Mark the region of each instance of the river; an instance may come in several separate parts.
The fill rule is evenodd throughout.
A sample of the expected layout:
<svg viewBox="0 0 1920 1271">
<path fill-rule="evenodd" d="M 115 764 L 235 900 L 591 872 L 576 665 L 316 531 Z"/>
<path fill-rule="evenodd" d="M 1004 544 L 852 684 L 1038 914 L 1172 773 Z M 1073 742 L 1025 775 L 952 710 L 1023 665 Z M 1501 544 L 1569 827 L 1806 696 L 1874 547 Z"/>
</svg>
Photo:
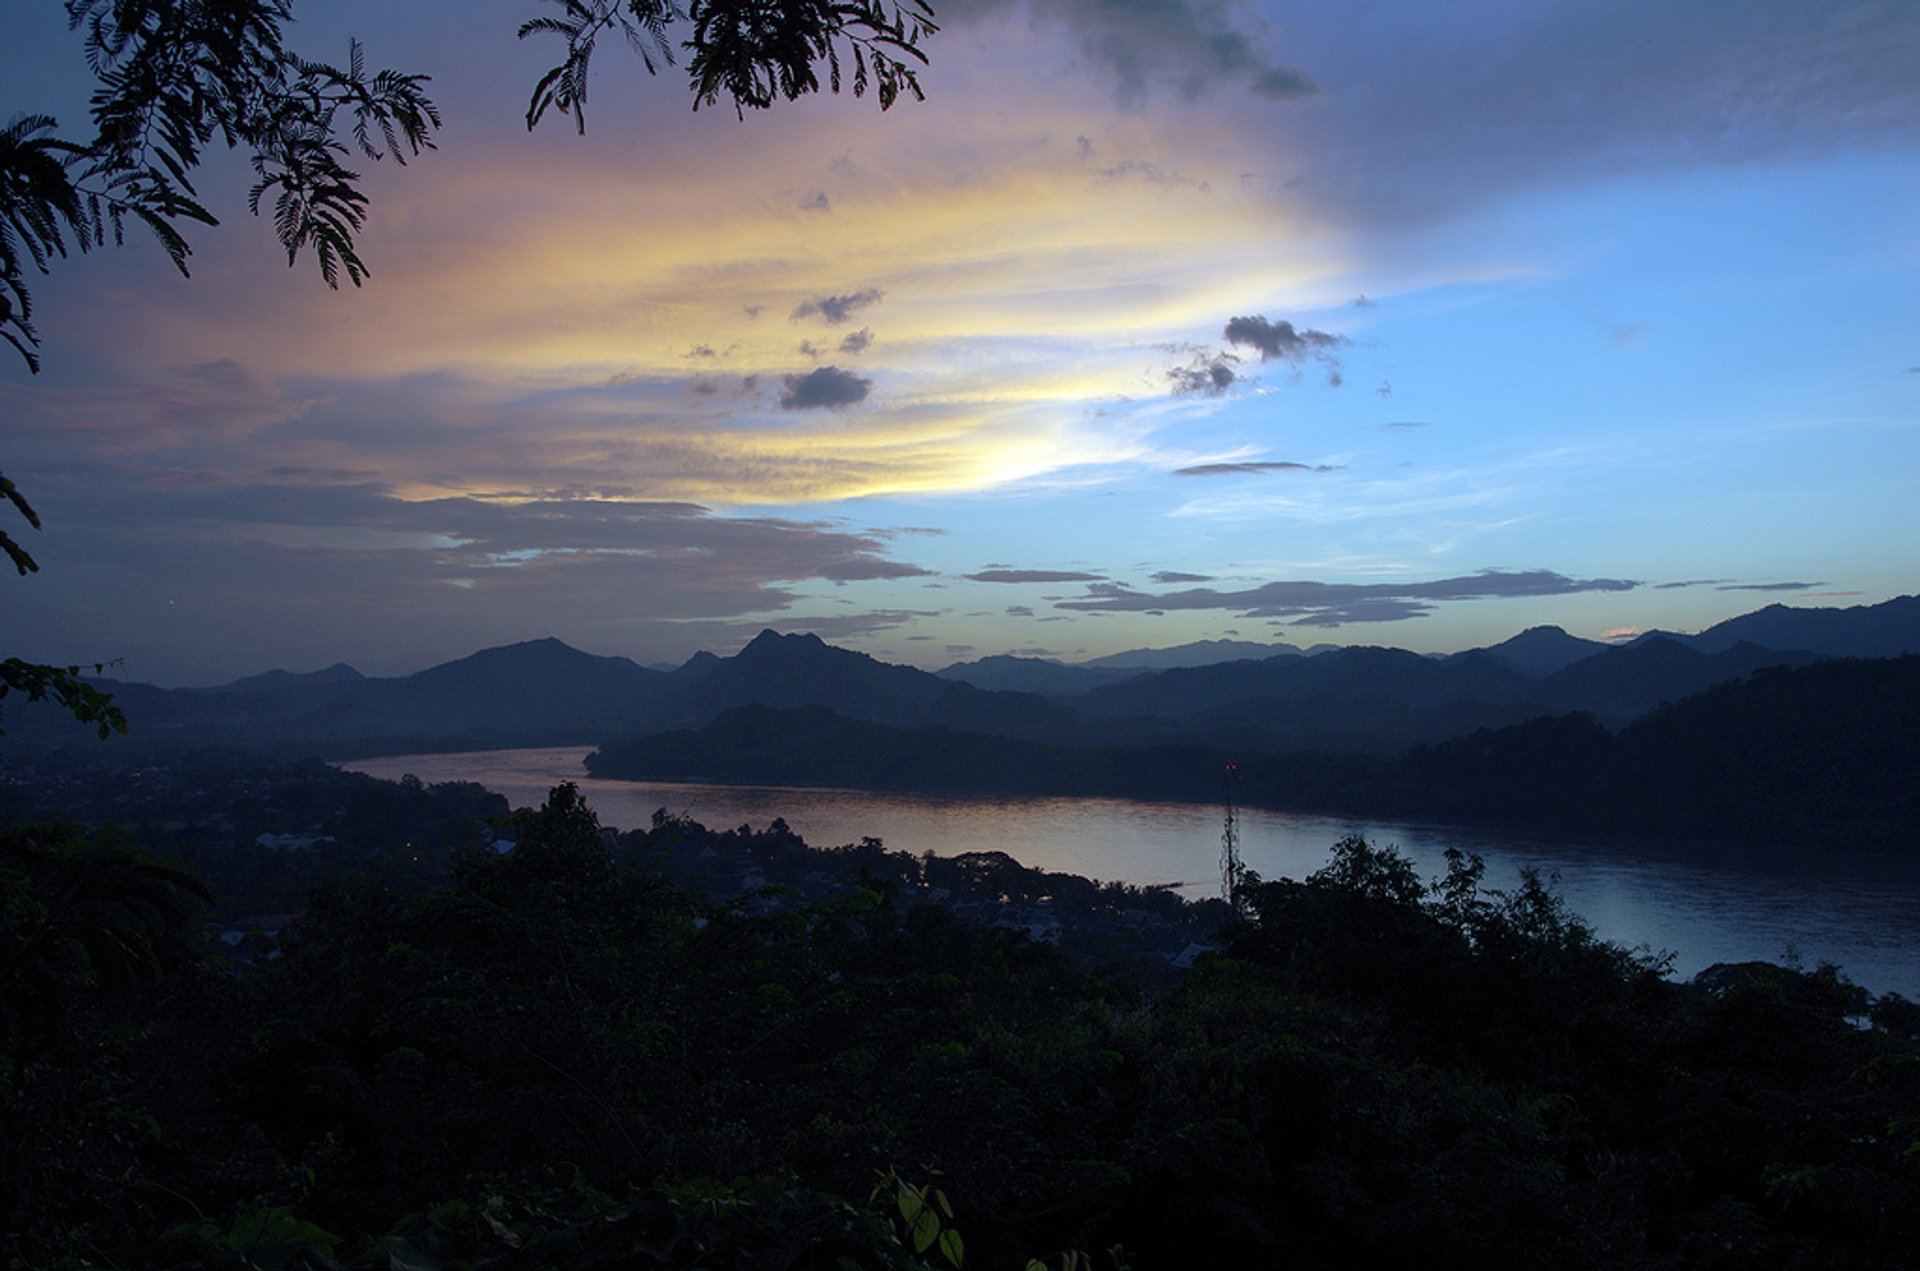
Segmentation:
<svg viewBox="0 0 1920 1271">
<path fill-rule="evenodd" d="M 1570 906 L 1608 940 L 1672 953 L 1675 976 L 1684 978 L 1715 962 L 1798 958 L 1808 969 L 1829 960 L 1866 988 L 1920 999 L 1920 856 L 1901 860 L 1832 848 L 1817 851 L 1720 845 L 1617 845 L 1544 841 L 1452 826 L 1362 820 L 1242 808 L 1238 816 L 1239 849 L 1246 865 L 1266 878 L 1303 877 L 1325 863 L 1330 845 L 1349 833 L 1399 847 L 1429 878 L 1442 872 L 1448 846 L 1480 854 L 1487 862 L 1487 886 L 1511 887 L 1525 867 L 1553 877 Z M 385 757 L 346 762 L 343 767 L 391 780 L 410 773 L 425 781 L 472 780 L 504 795 L 516 806 L 537 805 L 556 782 L 574 781 L 605 825 L 641 829 L 661 807 L 716 828 L 764 825 L 780 816 L 811 845 L 832 846 L 877 836 L 892 849 L 949 856 L 972 850 L 1002 850 L 1028 866 L 1138 884 L 1181 883 L 1194 898 L 1217 891 L 1223 815 L 1219 806 L 1084 798 L 974 798 L 803 788 L 743 787 L 602 780 L 584 774 L 585 746 Z"/>
</svg>

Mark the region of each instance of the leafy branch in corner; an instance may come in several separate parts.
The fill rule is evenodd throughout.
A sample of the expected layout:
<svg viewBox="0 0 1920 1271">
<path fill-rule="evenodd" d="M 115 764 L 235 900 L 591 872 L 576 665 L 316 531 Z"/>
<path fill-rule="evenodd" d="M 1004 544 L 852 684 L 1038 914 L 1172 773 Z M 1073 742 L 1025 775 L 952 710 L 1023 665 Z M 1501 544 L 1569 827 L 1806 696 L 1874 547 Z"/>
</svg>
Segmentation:
<svg viewBox="0 0 1920 1271">
<path fill-rule="evenodd" d="M 847 86 L 857 98 L 873 88 L 882 110 L 890 108 L 904 92 L 924 101 L 917 70 L 928 62 L 920 42 L 938 30 L 927 0 L 697 0 L 683 8 L 671 0 L 551 0 L 564 14 L 529 20 L 520 27 L 519 36 L 552 35 L 566 41 L 565 57 L 537 83 L 527 110 L 528 128 L 534 128 L 550 109 L 571 115 L 578 130 L 584 133 L 589 64 L 599 37 L 617 29 L 652 74 L 675 59 L 669 31 L 682 20 L 691 22 L 692 36 L 685 41 L 695 109 L 730 98 L 738 116 L 821 91 L 820 68 L 825 67 L 828 90 L 837 93 Z"/>
</svg>

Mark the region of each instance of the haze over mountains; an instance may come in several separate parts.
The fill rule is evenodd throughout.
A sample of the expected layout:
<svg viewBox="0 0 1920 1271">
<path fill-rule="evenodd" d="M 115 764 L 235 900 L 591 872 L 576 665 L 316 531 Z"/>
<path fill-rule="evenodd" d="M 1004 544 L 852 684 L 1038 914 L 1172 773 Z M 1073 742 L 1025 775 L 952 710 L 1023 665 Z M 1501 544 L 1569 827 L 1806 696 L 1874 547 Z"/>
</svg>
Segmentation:
<svg viewBox="0 0 1920 1271">
<path fill-rule="evenodd" d="M 822 707 L 850 719 L 899 728 L 936 728 L 1067 745 L 1205 744 L 1386 753 L 1546 715 L 1583 710 L 1614 729 L 1664 703 L 1772 666 L 1799 666 L 1832 657 L 1889 657 L 1920 648 L 1920 596 L 1843 609 L 1790 609 L 1776 604 L 1690 636 L 1656 633 L 1617 648 L 1540 626 L 1488 647 L 1436 658 L 1388 648 L 1264 645 L 1222 641 L 1120 654 L 1079 665 L 1010 657 L 955 664 L 934 675 L 831 646 L 812 636 L 764 632 L 731 658 L 702 653 L 670 672 L 582 652 L 551 638 L 493 648 L 407 676 L 368 679 L 343 663 L 310 673 L 275 671 L 207 689 L 176 690 L 103 681 L 132 722 L 131 735 L 112 745 L 234 745 L 346 758 L 384 753 L 606 742 L 699 728 L 736 707 Z M 54 709 L 8 702 L 0 744 L 82 743 L 82 733 Z"/>
</svg>

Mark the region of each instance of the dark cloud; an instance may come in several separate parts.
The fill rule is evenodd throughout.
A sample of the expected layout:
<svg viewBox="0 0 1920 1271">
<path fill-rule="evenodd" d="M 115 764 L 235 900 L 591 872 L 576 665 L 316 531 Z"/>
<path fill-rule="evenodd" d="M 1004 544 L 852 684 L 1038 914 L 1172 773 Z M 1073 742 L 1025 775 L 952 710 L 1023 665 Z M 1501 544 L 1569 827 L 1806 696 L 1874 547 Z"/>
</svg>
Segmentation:
<svg viewBox="0 0 1920 1271">
<path fill-rule="evenodd" d="M 1030 617 L 1034 616 L 1034 611 L 1030 606 L 1019 605 L 1007 607 L 1004 611 L 1005 615 L 1015 617 Z"/>
<path fill-rule="evenodd" d="M 1793 591 L 1807 591 L 1829 585 L 1823 580 L 1818 582 L 1781 582 L 1746 584 L 1724 583 L 1715 588 L 1720 591 L 1786 592 Z"/>
<path fill-rule="evenodd" d="M 698 344 L 690 347 L 685 356 L 689 358 L 696 358 L 713 359 L 719 356 L 716 350 L 709 345 L 703 344 Z"/>
<path fill-rule="evenodd" d="M 810 340 L 803 340 L 798 347 L 798 352 L 807 357 L 816 359 L 823 355 L 823 350 L 817 346 Z"/>
<path fill-rule="evenodd" d="M 848 321 L 858 312 L 878 303 L 885 294 L 880 288 L 871 288 L 843 295 L 832 295 L 806 301 L 796 307 L 790 318 L 795 321 L 816 316 L 831 325 L 841 325 Z"/>
<path fill-rule="evenodd" d="M 1191 188 L 1203 193 L 1211 193 L 1211 186 L 1204 180 L 1186 177 L 1176 171 L 1163 168 L 1149 161 L 1139 160 L 1125 160 L 1118 163 L 1098 169 L 1097 174 L 1103 181 L 1111 183 L 1136 183 L 1165 188 Z"/>
<path fill-rule="evenodd" d="M 1254 462 L 1225 462 L 1194 465 L 1173 470 L 1173 475 L 1185 477 L 1200 477 L 1278 472 L 1311 472 L 1322 473 L 1340 470 L 1338 465 L 1311 465 L 1288 461 L 1258 461 Z"/>
<path fill-rule="evenodd" d="M 1755 4 L 1748 0 L 1618 0 L 1603 5 L 1503 5 L 1498 21 L 1460 22 L 1437 6 L 1396 13 L 1393 38 L 1357 38 L 1353 29 L 1292 27 L 1288 55 L 1309 66 L 1328 90 L 1311 112 L 1273 111 L 1270 130 L 1293 192 L 1329 214 L 1364 223 L 1442 222 L 1530 191 L 1561 191 L 1622 174 L 1736 165 L 1910 146 L 1920 137 L 1920 76 L 1914 75 L 1914 49 L 1920 46 L 1920 6 L 1903 0 L 1830 0 L 1817 4 Z"/>
<path fill-rule="evenodd" d="M 1530 597 L 1632 590 L 1639 582 L 1617 579 L 1575 579 L 1549 571 L 1489 571 L 1473 575 L 1425 582 L 1365 584 L 1333 584 L 1302 580 L 1269 583 L 1250 589 L 1227 592 L 1206 588 L 1151 594 L 1108 582 L 1090 584 L 1085 598 L 1058 602 L 1056 608 L 1095 613 L 1147 613 L 1215 609 L 1234 611 L 1246 617 L 1288 619 L 1293 625 L 1337 626 L 1343 623 L 1393 621 L 1421 616 L 1443 601 Z"/>
<path fill-rule="evenodd" d="M 1400 621 L 1427 616 L 1435 607 L 1427 602 L 1387 599 L 1357 601 L 1349 604 L 1333 606 L 1293 620 L 1287 625 L 1329 629 L 1351 624 Z"/>
<path fill-rule="evenodd" d="M 1198 358 L 1188 366 L 1169 370 L 1166 375 L 1173 387 L 1173 392 L 1178 395 L 1195 394 L 1206 396 L 1222 396 L 1238 378 L 1233 364 L 1238 361 L 1231 354 L 1220 354 L 1210 358 Z"/>
<path fill-rule="evenodd" d="M 1282 361 L 1298 364 L 1309 359 L 1321 361 L 1337 373 L 1338 359 L 1334 351 L 1350 343 L 1345 336 L 1311 329 L 1297 329 L 1287 320 L 1272 321 L 1263 316 L 1233 316 L 1226 325 L 1222 334 L 1229 344 L 1251 347 L 1258 351 L 1262 361 Z"/>
<path fill-rule="evenodd" d="M 1057 571 L 993 568 L 963 576 L 971 581 L 998 583 L 1038 583 L 1091 582 L 1101 579 L 1101 575 L 1072 571 Z"/>
<path fill-rule="evenodd" d="M 1150 576 L 1150 581 L 1162 585 L 1168 585 L 1188 583 L 1201 583 L 1214 581 L 1214 576 L 1172 571 L 1159 571 Z"/>
<path fill-rule="evenodd" d="M 1109 80 L 1120 103 L 1138 107 L 1158 91 L 1195 99 L 1232 86 L 1268 101 L 1287 101 L 1315 92 L 1314 83 L 1304 72 L 1276 61 L 1236 21 L 1236 9 L 1221 0 L 1032 0 L 1021 10 L 1034 26 L 1061 30 L 1073 41 L 1083 59 Z M 1010 0 L 941 0 L 940 12 L 943 25 L 1013 10 Z"/>
<path fill-rule="evenodd" d="M 842 353 L 855 355 L 865 352 L 871 345 L 874 338 L 872 331 L 867 327 L 849 334 L 840 341 L 839 348 Z"/>
<path fill-rule="evenodd" d="M 1679 589 L 1700 586 L 1717 586 L 1732 581 L 1725 579 L 1701 579 L 1695 580 L 1674 581 L 1657 584 L 1652 588 L 1658 590 Z"/>
<path fill-rule="evenodd" d="M 277 479 L 327 485 L 362 484 L 378 484 L 381 475 L 377 470 L 363 469 L 323 468 L 300 466 L 277 466 L 268 469 L 268 475 Z"/>
<path fill-rule="evenodd" d="M 787 410 L 834 408 L 850 406 L 865 400 L 874 382 L 833 366 L 825 366 L 803 375 L 785 376 L 785 386 L 779 402 L 781 408 Z"/>
<path fill-rule="evenodd" d="M 811 192 L 803 198 L 800 205 L 803 210 L 813 211 L 828 212 L 832 210 L 831 200 L 825 192 L 816 190 Z"/>
<path fill-rule="evenodd" d="M 1357 296 L 1350 302 L 1352 307 L 1363 309 L 1374 309 L 1378 307 L 1377 302 L 1371 299 L 1363 293 Z"/>
</svg>

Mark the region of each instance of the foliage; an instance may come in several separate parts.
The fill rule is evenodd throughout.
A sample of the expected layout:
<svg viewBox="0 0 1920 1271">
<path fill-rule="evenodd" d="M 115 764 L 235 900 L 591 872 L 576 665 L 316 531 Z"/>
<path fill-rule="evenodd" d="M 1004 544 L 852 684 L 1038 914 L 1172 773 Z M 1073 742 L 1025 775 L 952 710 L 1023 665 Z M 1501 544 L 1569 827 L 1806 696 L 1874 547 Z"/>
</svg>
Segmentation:
<svg viewBox="0 0 1920 1271">
<path fill-rule="evenodd" d="M 113 732 L 126 733 L 127 725 L 123 712 L 112 701 L 112 696 L 81 678 L 81 668 L 76 665 L 63 667 L 30 663 L 18 658 L 8 658 L 0 662 L 0 700 L 12 693 L 20 694 L 27 702 L 51 699 L 80 723 L 94 725 L 98 736 L 104 740 Z M 104 664 L 94 664 L 95 675 L 105 670 Z"/>
<path fill-rule="evenodd" d="M 919 42 L 938 31 L 927 0 L 793 0 L 773 5 L 754 0 L 691 0 L 683 10 L 674 0 L 552 0 L 564 14 L 529 20 L 520 27 L 521 38 L 546 34 L 565 40 L 566 56 L 537 83 L 526 116 L 529 128 L 535 127 L 550 109 L 573 116 L 577 129 L 584 133 L 589 64 L 599 36 L 617 29 L 652 72 L 674 60 L 670 33 L 682 19 L 690 24 L 688 71 L 697 107 L 728 98 L 739 115 L 820 91 L 820 67 L 825 67 L 828 87 L 837 94 L 843 85 L 843 58 L 850 56 L 852 67 L 847 83 L 857 98 L 873 87 L 882 110 L 892 107 L 903 91 L 923 101 L 915 64 L 927 63 Z"/>
<path fill-rule="evenodd" d="M 1307 881 L 1256 882 L 1221 947 L 1163 994 L 1123 994 L 1044 945 L 903 901 L 902 870 L 934 864 L 868 842 L 843 851 L 876 883 L 834 902 L 782 906 L 696 896 L 642 869 L 663 839 L 709 833 L 670 815 L 612 852 L 574 790 L 510 822 L 514 851 L 461 856 L 446 887 L 418 893 L 347 879 L 318 890 L 281 958 L 238 971 L 164 958 L 156 992 L 87 991 L 46 1022 L 36 1045 L 11 1047 L 3 1253 L 25 1265 L 335 1265 L 344 1267 L 615 1266 L 861 1267 L 1262 1265 L 1903 1267 L 1920 1237 L 1920 1061 L 1899 1036 L 1857 1023 L 1865 998 L 1830 969 L 1736 968 L 1676 986 L 1646 957 L 1604 943 L 1538 877 L 1492 892 L 1470 856 L 1425 885 L 1397 852 L 1351 838 Z M 986 852 L 951 867 L 997 889 L 1029 886 L 1015 862 Z"/>
</svg>

